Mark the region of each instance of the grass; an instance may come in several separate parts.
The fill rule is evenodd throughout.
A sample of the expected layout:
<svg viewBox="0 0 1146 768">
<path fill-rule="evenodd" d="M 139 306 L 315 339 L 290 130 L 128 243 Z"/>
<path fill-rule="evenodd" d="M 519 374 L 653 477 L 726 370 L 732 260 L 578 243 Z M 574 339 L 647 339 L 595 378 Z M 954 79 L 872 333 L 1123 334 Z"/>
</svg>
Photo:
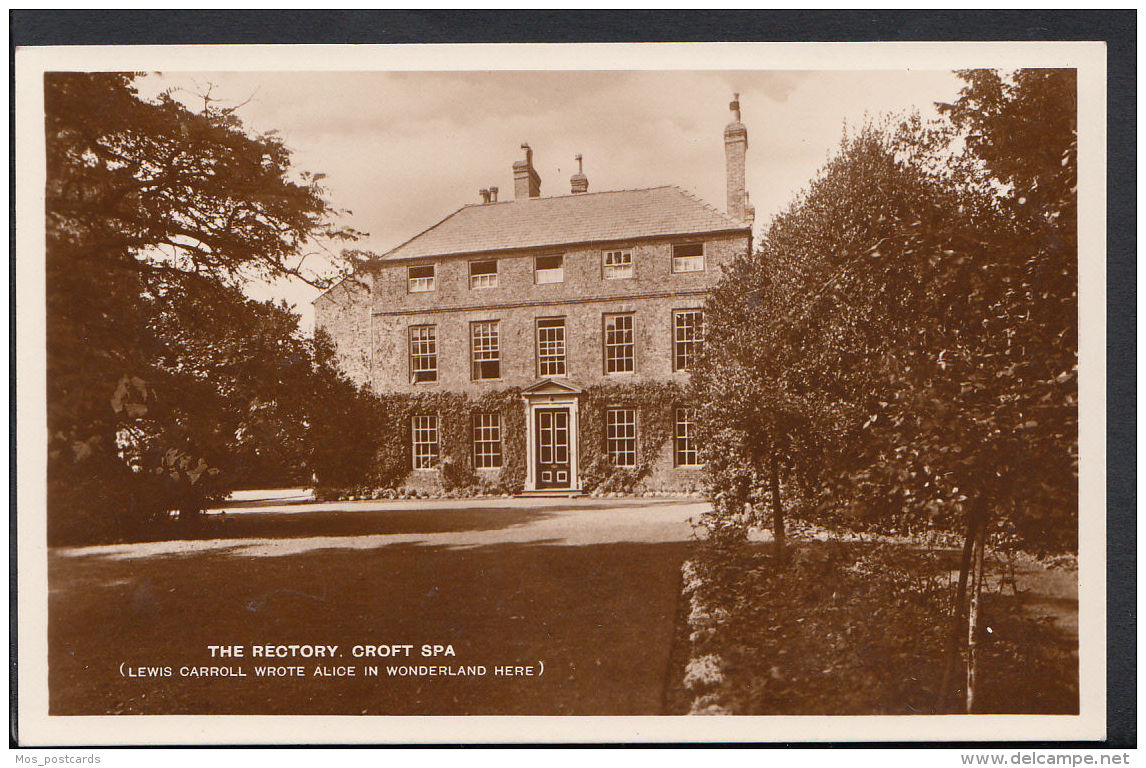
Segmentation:
<svg viewBox="0 0 1146 768">
<path fill-rule="evenodd" d="M 372 533 L 468 529 L 484 531 L 527 525 L 537 515 L 529 510 L 457 510 L 357 517 L 333 521 L 295 515 L 235 517 L 226 534 L 299 537 L 319 528 L 332 536 L 320 548 L 302 547 L 260 556 L 224 541 L 210 547 L 146 556 L 148 544 L 49 553 L 49 706 L 52 715 L 153 714 L 543 714 L 558 715 L 661 714 L 679 594 L 680 563 L 687 552 L 687 542 L 604 542 L 575 546 L 535 542 L 447 546 L 377 542 L 364 547 L 353 545 L 364 526 Z M 355 644 L 452 644 L 457 653 L 444 664 L 545 664 L 542 677 L 404 678 L 124 678 L 118 665 L 209 665 L 208 644 L 331 643 L 346 652 Z"/>
</svg>

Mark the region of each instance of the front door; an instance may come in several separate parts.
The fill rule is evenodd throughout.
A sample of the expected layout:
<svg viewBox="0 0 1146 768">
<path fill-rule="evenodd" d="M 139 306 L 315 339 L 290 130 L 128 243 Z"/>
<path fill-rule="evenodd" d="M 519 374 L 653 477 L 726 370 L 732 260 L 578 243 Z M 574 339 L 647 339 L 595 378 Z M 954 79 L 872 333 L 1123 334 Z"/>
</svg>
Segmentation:
<svg viewBox="0 0 1146 768">
<path fill-rule="evenodd" d="M 536 485 L 537 489 L 558 488 L 569 488 L 571 484 L 569 448 L 569 409 L 544 409 L 536 411 L 537 458 L 537 481 Z"/>
</svg>

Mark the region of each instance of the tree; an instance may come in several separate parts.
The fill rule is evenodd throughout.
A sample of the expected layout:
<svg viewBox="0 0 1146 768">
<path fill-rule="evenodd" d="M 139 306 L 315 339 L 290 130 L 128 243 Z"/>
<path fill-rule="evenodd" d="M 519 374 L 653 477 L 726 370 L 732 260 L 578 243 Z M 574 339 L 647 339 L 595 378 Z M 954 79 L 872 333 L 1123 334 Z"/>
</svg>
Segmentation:
<svg viewBox="0 0 1146 768">
<path fill-rule="evenodd" d="M 1040 71 L 1012 74 L 962 72 L 968 84 L 957 102 L 944 108 L 949 122 L 931 127 L 912 119 L 892 128 L 866 128 L 844 142 L 840 151 L 788 210 L 774 220 L 755 257 L 730 269 L 708 308 L 715 324 L 697 383 L 700 406 L 717 420 L 712 456 L 749 456 L 747 463 L 715 462 L 718 473 L 740 466 L 751 478 L 761 473 L 744 441 L 784 451 L 818 487 L 815 512 L 838 514 L 855 525 L 960 531 L 965 542 L 951 621 L 949 660 L 957 657 L 963 637 L 976 637 L 975 611 L 987 538 L 1005 535 L 1038 554 L 1077 548 L 1077 323 L 1073 81 L 1069 73 Z M 963 689 L 971 709 L 974 671 L 972 657 Z M 941 685 L 946 708 L 951 671 Z"/>
<path fill-rule="evenodd" d="M 198 434 L 181 415 L 174 379 L 190 380 L 190 373 L 162 367 L 161 308 L 170 298 L 192 296 L 201 308 L 234 306 L 236 288 L 246 279 L 294 277 L 322 285 L 321 276 L 303 268 L 303 250 L 311 245 L 355 238 L 356 232 L 334 225 L 337 213 L 325 199 L 319 176 L 292 171 L 289 151 L 278 137 L 247 133 L 234 112 L 205 99 L 203 110 L 190 111 L 169 94 L 145 102 L 134 88 L 132 75 L 115 73 L 49 73 L 45 78 L 47 169 L 46 199 L 48 348 L 49 524 L 53 537 L 87 537 L 176 508 L 191 513 L 220 488 L 208 489 L 206 479 L 215 477 Z"/>
</svg>

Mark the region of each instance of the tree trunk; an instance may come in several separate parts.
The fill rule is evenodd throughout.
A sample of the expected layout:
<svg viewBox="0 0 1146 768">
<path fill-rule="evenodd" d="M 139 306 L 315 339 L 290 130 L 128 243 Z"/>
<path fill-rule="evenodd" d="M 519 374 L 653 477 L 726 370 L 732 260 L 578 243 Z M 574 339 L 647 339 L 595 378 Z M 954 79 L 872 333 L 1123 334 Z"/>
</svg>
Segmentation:
<svg viewBox="0 0 1146 768">
<path fill-rule="evenodd" d="M 983 516 L 982 504 L 978 503 L 968 517 L 958 582 L 947 642 L 945 665 L 938 692 L 935 710 L 937 714 L 945 714 L 952 696 L 950 686 L 954 678 L 955 666 L 959 658 L 960 652 L 968 579 L 971 568 L 974 545 Z"/>
<path fill-rule="evenodd" d="M 977 642 L 979 631 L 979 623 L 984 566 L 985 526 L 980 526 L 975 541 L 972 563 L 969 615 L 967 637 L 968 655 L 965 692 L 965 713 L 973 714 L 976 685 L 977 661 Z"/>
<path fill-rule="evenodd" d="M 780 482 L 779 459 L 774 452 L 771 457 L 771 492 L 773 512 L 773 531 L 776 557 L 779 563 L 783 563 L 785 559 L 785 533 L 782 503 L 780 495 Z"/>
</svg>

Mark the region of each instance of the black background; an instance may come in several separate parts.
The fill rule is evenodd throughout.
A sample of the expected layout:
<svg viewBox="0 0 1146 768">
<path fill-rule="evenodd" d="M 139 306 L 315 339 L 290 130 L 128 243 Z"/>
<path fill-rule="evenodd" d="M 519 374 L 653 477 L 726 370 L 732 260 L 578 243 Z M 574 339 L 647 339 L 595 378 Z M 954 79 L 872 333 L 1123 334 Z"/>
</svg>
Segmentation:
<svg viewBox="0 0 1146 768">
<path fill-rule="evenodd" d="M 16 46 L 44 45 L 223 44 L 353 44 L 519 42 L 573 43 L 577 42 L 846 41 L 1016 41 L 1105 40 L 1108 54 L 1107 275 L 1107 392 L 1108 730 L 1106 743 L 1088 746 L 1136 747 L 1136 426 L 1136 11 L 526 11 L 505 12 L 483 11 L 151 11 L 10 11 L 10 63 Z M 15 549 L 10 550 L 10 623 L 15 644 Z M 10 655 L 11 691 L 10 740 L 15 737 L 15 645 Z M 15 547 L 15 475 L 11 475 L 10 546 Z M 15 311 L 14 228 L 10 232 L 11 308 Z M 10 364 L 15 366 L 15 316 L 10 316 Z M 15 423 L 15 380 L 10 385 L 10 415 Z M 10 123 L 14 137 L 15 103 L 10 103 Z M 15 200 L 13 172 L 9 187 Z"/>
</svg>

